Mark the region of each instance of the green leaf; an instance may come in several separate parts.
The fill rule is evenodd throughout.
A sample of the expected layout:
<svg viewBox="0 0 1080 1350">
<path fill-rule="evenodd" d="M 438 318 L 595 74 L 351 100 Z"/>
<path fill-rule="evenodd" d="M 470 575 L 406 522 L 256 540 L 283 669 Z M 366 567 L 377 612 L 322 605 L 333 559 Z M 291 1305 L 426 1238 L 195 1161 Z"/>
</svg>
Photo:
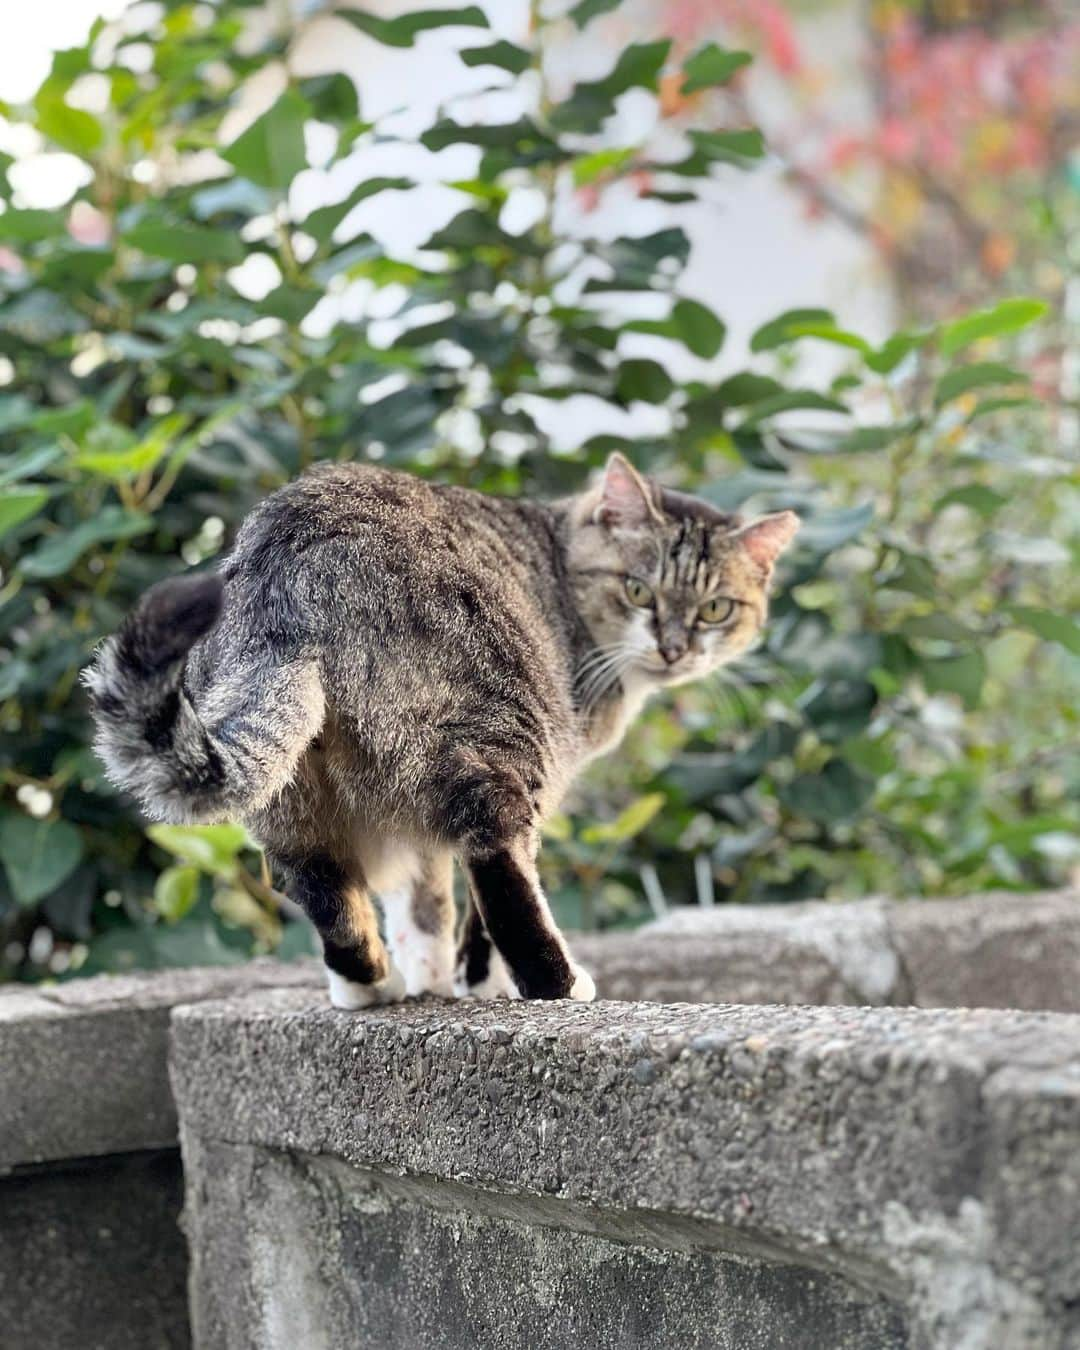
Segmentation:
<svg viewBox="0 0 1080 1350">
<path fill-rule="evenodd" d="M 568 15 L 580 30 L 584 28 L 592 19 L 614 10 L 620 4 L 622 0 L 578 0 L 580 1 L 569 10 Z"/>
<path fill-rule="evenodd" d="M 295 90 L 285 91 L 270 109 L 260 117 L 222 152 L 222 157 L 233 166 L 241 176 L 260 186 L 283 192 L 307 165 L 304 132 L 305 121 L 311 116 L 311 107 Z M 340 17 L 356 18 L 356 11 L 341 12 Z"/>
<path fill-rule="evenodd" d="M 0 241 L 13 242 L 35 242 L 51 236 L 60 234 L 66 227 L 62 213 L 39 209 L 19 209 L 9 208 L 0 217 Z"/>
<path fill-rule="evenodd" d="M 14 898 L 20 906 L 29 907 L 60 885 L 75 870 L 83 855 L 83 840 L 80 831 L 64 820 L 37 820 L 18 812 L 7 812 L 0 819 L 0 854 Z"/>
<path fill-rule="evenodd" d="M 487 16 L 476 5 L 461 8 L 436 10 L 417 10 L 392 19 L 382 18 L 354 9 L 336 10 L 337 16 L 382 44 L 397 47 L 412 47 L 417 35 L 424 31 L 451 26 L 488 28 Z"/>
<path fill-rule="evenodd" d="M 321 244 L 328 242 L 336 229 L 358 203 L 381 192 L 392 190 L 406 190 L 415 186 L 414 180 L 401 177 L 376 177 L 360 183 L 340 202 L 315 209 L 303 220 L 301 227 L 305 233 L 309 234 Z"/>
<path fill-rule="evenodd" d="M 610 843 L 624 843 L 641 833 L 666 803 L 666 795 L 658 792 L 644 795 L 632 803 L 612 822 L 590 825 L 581 831 L 581 840 L 587 844 Z"/>
<path fill-rule="evenodd" d="M 752 405 L 747 415 L 739 424 L 739 429 L 749 429 L 783 412 L 805 410 L 823 411 L 845 414 L 849 411 L 844 404 L 835 399 L 812 390 L 794 389 L 776 393 Z"/>
<path fill-rule="evenodd" d="M 991 307 L 977 311 L 945 325 L 941 331 L 940 344 L 942 353 L 948 357 L 979 339 L 991 337 L 999 337 L 1019 331 L 1033 323 L 1047 313 L 1049 307 L 1045 301 L 1029 297 L 1015 297 L 1006 299 Z"/>
<path fill-rule="evenodd" d="M 657 362 L 646 359 L 625 360 L 620 364 L 616 385 L 616 398 L 624 404 L 639 400 L 650 403 L 662 403 L 674 391 L 674 382 L 666 370 Z"/>
<path fill-rule="evenodd" d="M 685 79 L 681 91 L 683 95 L 689 95 L 701 89 L 727 83 L 737 71 L 752 62 L 753 58 L 750 52 L 724 49 L 714 42 L 709 42 L 692 54 L 683 67 Z"/>
<path fill-rule="evenodd" d="M 707 160 L 740 164 L 745 160 L 762 158 L 766 152 L 762 132 L 757 127 L 721 131 L 705 131 L 693 130 L 688 134 L 697 152 Z"/>
<path fill-rule="evenodd" d="M 154 886 L 155 908 L 168 923 L 176 923 L 187 915 L 197 901 L 200 874 L 197 866 L 172 866 L 160 874 Z"/>
<path fill-rule="evenodd" d="M 867 367 L 877 374 L 888 375 L 910 354 L 927 343 L 934 336 L 934 330 L 900 332 L 893 335 L 879 348 L 865 353 L 864 360 Z"/>
<path fill-rule="evenodd" d="M 830 742 L 843 741 L 862 732 L 873 714 L 878 698 L 876 688 L 867 680 L 841 679 L 815 681 L 798 700 L 798 705 L 821 739 Z"/>
<path fill-rule="evenodd" d="M 116 506 L 108 506 L 96 515 L 72 529 L 60 532 L 49 537 L 30 554 L 19 561 L 19 569 L 24 575 L 36 578 L 48 578 L 58 576 L 68 571 L 90 547 L 104 541 L 131 538 L 149 531 L 153 528 L 153 520 L 144 514 L 128 511 Z"/>
<path fill-rule="evenodd" d="M 50 85 L 47 81 L 35 99 L 37 129 L 45 136 L 64 149 L 85 159 L 103 144 L 104 132 L 101 123 L 89 112 L 72 107 L 54 93 L 49 92 Z"/>
<path fill-rule="evenodd" d="M 0 702 L 13 696 L 19 688 L 32 674 L 32 669 L 27 662 L 19 658 L 9 657 L 0 665 Z"/>
<path fill-rule="evenodd" d="M 338 124 L 355 121 L 359 116 L 359 105 L 356 86 L 348 76 L 340 72 L 310 77 L 299 80 L 300 94 L 310 106 L 316 118 Z"/>
<path fill-rule="evenodd" d="M 941 510 L 950 505 L 963 505 L 985 518 L 992 516 L 1006 503 L 1007 499 L 992 489 L 976 482 L 955 488 L 946 493 L 935 502 L 934 508 L 935 512 Z"/>
<path fill-rule="evenodd" d="M 475 67 L 487 65 L 494 66 L 514 74 L 520 74 L 530 67 L 533 55 L 526 49 L 504 40 L 500 40 L 488 46 L 461 50 L 459 54 L 461 60 L 469 67 Z"/>
<path fill-rule="evenodd" d="M 1033 397 L 1025 396 L 1003 396 L 987 398 L 980 400 L 968 416 L 967 421 L 969 425 L 977 420 L 1001 411 L 1014 411 L 1021 408 L 1035 408 L 1040 406 L 1039 400 Z"/>
<path fill-rule="evenodd" d="M 763 375 L 750 371 L 740 371 L 726 378 L 716 387 L 716 396 L 725 407 L 743 407 L 762 402 L 784 392 L 782 385 L 772 377 Z"/>
<path fill-rule="evenodd" d="M 958 695 L 968 710 L 978 707 L 986 672 L 986 662 L 980 651 L 969 651 L 953 656 L 933 659 L 925 658 L 920 661 L 920 668 L 924 684 L 928 693 L 950 693 Z"/>
<path fill-rule="evenodd" d="M 960 367 L 950 371 L 939 380 L 935 392 L 935 403 L 938 407 L 973 389 L 993 385 L 1026 383 L 1028 379 L 1026 374 L 1002 363 L 986 362 Z"/>
<path fill-rule="evenodd" d="M 0 537 L 39 512 L 49 499 L 48 489 L 33 487 L 9 487 L 0 491 Z"/>
<path fill-rule="evenodd" d="M 123 242 L 149 255 L 177 263 L 218 262 L 234 266 L 243 261 L 246 255 L 243 242 L 235 232 L 202 226 L 168 224 L 152 220 L 147 220 L 133 227 L 122 235 Z"/>
<path fill-rule="evenodd" d="M 634 147 L 628 148 L 612 148 L 598 151 L 576 158 L 571 165 L 574 184 L 579 187 L 592 182 L 605 175 L 615 173 L 631 161 L 638 152 Z"/>
<path fill-rule="evenodd" d="M 778 789 L 778 797 L 789 810 L 824 825 L 847 823 L 870 801 L 874 791 L 874 780 L 855 769 L 843 759 L 831 759 L 820 773 L 801 775 Z"/>
<path fill-rule="evenodd" d="M 163 457 L 172 442 L 188 425 L 190 418 L 184 414 L 172 414 L 154 426 L 142 440 L 132 443 L 133 438 L 126 428 L 106 423 L 94 428 L 86 439 L 88 447 L 78 452 L 71 461 L 77 467 L 113 481 L 129 480 L 150 469 Z"/>
<path fill-rule="evenodd" d="M 873 504 L 869 502 L 861 506 L 818 512 L 808 519 L 804 519 L 797 539 L 798 547 L 817 553 L 830 552 L 854 539 L 863 531 L 873 518 L 874 512 Z"/>
<path fill-rule="evenodd" d="M 1017 624 L 1047 641 L 1059 643 L 1074 655 L 1080 656 L 1080 625 L 1073 619 L 1064 614 L 1034 607 L 1013 605 L 1008 608 L 1008 613 Z"/>
<path fill-rule="evenodd" d="M 29 447 L 6 460 L 4 466 L 0 471 L 0 487 L 22 479 L 35 476 L 62 456 L 62 449 L 57 445 L 44 445 L 46 446 Z"/>
<path fill-rule="evenodd" d="M 722 345 L 726 332 L 725 324 L 709 309 L 697 301 L 682 299 L 676 302 L 668 319 L 662 320 L 632 320 L 623 326 L 623 331 L 661 336 L 682 342 L 691 352 L 705 359 L 710 359 L 716 355 Z"/>
<path fill-rule="evenodd" d="M 705 305 L 693 300 L 679 299 L 673 307 L 672 316 L 673 325 L 689 350 L 699 357 L 710 359 L 717 354 L 724 340 L 726 329 L 724 323 Z"/>
<path fill-rule="evenodd" d="M 804 308 L 787 311 L 757 329 L 751 337 L 751 349 L 754 353 L 773 349 L 802 336 L 806 325 L 836 326 L 831 312 L 818 308 Z"/>
<path fill-rule="evenodd" d="M 611 72 L 600 80 L 584 82 L 575 86 L 569 98 L 552 110 L 550 117 L 551 125 L 563 131 L 588 132 L 598 130 L 604 119 L 613 113 L 615 101 L 620 95 L 635 87 L 655 88 L 671 47 L 669 38 L 649 43 L 632 43 L 621 52 Z"/>
<path fill-rule="evenodd" d="M 151 825 L 145 832 L 153 842 L 188 864 L 217 875 L 232 876 L 239 853 L 248 845 L 248 835 L 242 826 L 230 824 L 205 826 Z"/>
</svg>

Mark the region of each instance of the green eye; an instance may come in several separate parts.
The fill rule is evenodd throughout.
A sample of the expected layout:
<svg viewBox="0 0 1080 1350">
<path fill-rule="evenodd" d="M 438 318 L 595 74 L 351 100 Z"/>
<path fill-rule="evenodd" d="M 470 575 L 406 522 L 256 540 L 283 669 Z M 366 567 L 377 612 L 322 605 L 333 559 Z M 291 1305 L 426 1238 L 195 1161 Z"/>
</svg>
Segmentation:
<svg viewBox="0 0 1080 1350">
<path fill-rule="evenodd" d="M 699 616 L 704 623 L 711 624 L 721 624 L 731 617 L 735 607 L 735 601 L 726 597 L 714 596 L 700 607 Z"/>
<path fill-rule="evenodd" d="M 645 583 L 634 577 L 627 576 L 624 581 L 626 596 L 632 605 L 643 608 L 651 606 L 653 602 L 653 594 L 650 587 Z"/>
</svg>

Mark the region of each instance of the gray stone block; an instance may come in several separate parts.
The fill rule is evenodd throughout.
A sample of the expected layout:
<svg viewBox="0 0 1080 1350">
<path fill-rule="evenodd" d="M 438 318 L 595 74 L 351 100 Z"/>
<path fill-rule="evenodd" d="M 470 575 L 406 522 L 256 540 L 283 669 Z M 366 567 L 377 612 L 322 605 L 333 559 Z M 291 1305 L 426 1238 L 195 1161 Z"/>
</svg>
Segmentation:
<svg viewBox="0 0 1080 1350">
<path fill-rule="evenodd" d="M 1030 894 L 997 893 L 952 900 L 813 902 L 772 906 L 720 906 L 710 909 L 682 908 L 630 935 L 582 935 L 573 941 L 583 963 L 595 969 L 599 991 L 605 997 L 658 1001 L 1012 1008 L 1080 1012 L 1080 891 Z"/>
<path fill-rule="evenodd" d="M 949 1350 L 1048 1350 L 1080 1344 L 1080 1019 L 1052 1014 L 747 1007 L 416 1004 L 354 1016 L 333 1012 L 320 995 L 284 991 L 176 1010 L 173 1021 L 172 1072 L 187 1158 L 189 1223 L 199 1261 L 192 1289 L 204 1350 L 249 1344 L 214 1294 L 212 1272 L 228 1260 L 227 1243 L 215 1243 L 215 1189 L 232 1169 L 221 1152 L 204 1175 L 201 1161 L 214 1146 L 335 1159 L 354 1168 L 546 1201 L 550 1226 L 568 1230 L 585 1222 L 598 1236 L 628 1243 L 639 1261 L 649 1252 L 681 1250 L 685 1224 L 715 1253 L 835 1277 L 875 1315 L 910 1318 L 912 1344 Z M 241 1260 L 229 1279 L 239 1306 L 266 1315 L 265 1286 Z M 404 1237 L 395 1247 L 405 1285 L 422 1270 Z M 309 1260 L 338 1269 L 340 1227 Z M 246 1200 L 246 1222 L 260 1226 L 260 1206 L 233 1176 Z M 619 1331 L 621 1311 L 609 1303 L 608 1330 Z M 714 1308 L 728 1298 L 713 1271 Z M 859 1345 L 882 1345 L 867 1332 Z"/>
<path fill-rule="evenodd" d="M 322 977 L 313 963 L 296 967 L 261 960 L 245 966 L 166 971 L 124 976 L 102 976 L 31 990 L 20 987 L 0 987 L 0 1173 L 11 1167 L 57 1159 L 89 1157 L 176 1145 L 176 1120 L 166 1070 L 168 1015 L 174 1005 L 262 987 L 312 983 Z"/>
<path fill-rule="evenodd" d="M 187 1314 L 185 1241 L 178 1225 L 183 1188 L 178 1152 L 148 1152 L 37 1169 L 0 1179 L 0 1344 L 7 1350 L 184 1350 L 190 1343 Z"/>
<path fill-rule="evenodd" d="M 858 1289 L 838 1275 L 717 1251 L 708 1226 L 672 1223 L 662 1247 L 650 1227 L 604 1216 L 560 1201 L 506 1196 L 427 1178 L 395 1177 L 318 1158 L 234 1144 L 192 1142 L 188 1170 L 215 1181 L 201 1190 L 195 1259 L 196 1345 L 237 1350 L 359 1350 L 365 1346 L 385 1350 L 521 1350 L 640 1350 L 644 1347 L 757 1350 L 788 1346 L 892 1348 L 909 1344 L 904 1315 L 887 1297 Z"/>
</svg>

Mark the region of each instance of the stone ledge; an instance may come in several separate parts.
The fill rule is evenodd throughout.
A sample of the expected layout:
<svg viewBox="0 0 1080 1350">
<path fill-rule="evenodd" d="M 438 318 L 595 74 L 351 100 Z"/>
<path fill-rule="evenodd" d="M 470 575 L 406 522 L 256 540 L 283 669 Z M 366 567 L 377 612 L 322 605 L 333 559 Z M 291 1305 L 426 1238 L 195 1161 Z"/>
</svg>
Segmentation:
<svg viewBox="0 0 1080 1350">
<path fill-rule="evenodd" d="M 25 1165 L 70 1158 L 93 1157 L 176 1145 L 176 1118 L 166 1072 L 168 1016 L 174 1006 L 270 986 L 308 985 L 322 977 L 313 963 L 299 968 L 271 961 L 256 961 L 247 965 L 95 977 L 47 987 L 8 986 L 0 989 L 0 1172 Z"/>
<path fill-rule="evenodd" d="M 810 902 L 789 905 L 682 908 L 632 934 L 578 935 L 574 949 L 587 967 L 594 968 L 602 997 L 656 1001 L 1010 1008 L 1080 1012 L 1080 890 L 1038 893 L 994 893 L 953 900 Z"/>
<path fill-rule="evenodd" d="M 550 1196 L 603 1212 L 656 1214 L 714 1225 L 719 1246 L 831 1270 L 905 1302 L 921 1345 L 1043 1349 L 1080 1343 L 1080 1018 L 1052 1014 L 629 1005 L 411 1005 L 357 1015 L 335 1013 L 317 995 L 297 989 L 178 1009 L 174 1014 L 170 1059 L 186 1157 L 217 1145 L 332 1157 L 366 1171 L 406 1174 L 516 1195 Z M 188 1201 L 199 1247 L 199 1206 L 206 1179 L 188 1173 Z"/>
</svg>

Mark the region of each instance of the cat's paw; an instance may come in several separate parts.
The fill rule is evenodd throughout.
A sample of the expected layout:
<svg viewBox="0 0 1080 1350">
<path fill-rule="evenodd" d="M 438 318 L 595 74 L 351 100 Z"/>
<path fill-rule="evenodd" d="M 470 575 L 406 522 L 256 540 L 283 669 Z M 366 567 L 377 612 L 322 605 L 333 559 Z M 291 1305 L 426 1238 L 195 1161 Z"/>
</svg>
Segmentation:
<svg viewBox="0 0 1080 1350">
<path fill-rule="evenodd" d="M 454 996 L 460 998 L 471 998 L 487 1001 L 499 999 L 520 999 L 522 995 L 513 981 L 505 964 L 499 955 L 492 949 L 489 956 L 488 970 L 484 979 L 472 984 L 468 982 L 463 968 L 459 967 L 454 980 Z"/>
<path fill-rule="evenodd" d="M 405 997 L 406 989 L 405 981 L 397 967 L 392 964 L 388 973 L 382 980 L 367 984 L 352 981 L 327 967 L 330 1002 L 336 1008 L 348 1011 L 354 1011 L 373 1006 L 401 1001 Z"/>
<path fill-rule="evenodd" d="M 575 1001 L 590 1002 L 596 998 L 596 989 L 594 981 L 590 974 L 574 963 L 571 963 L 571 970 L 573 977 L 573 981 L 567 997 Z"/>
</svg>

